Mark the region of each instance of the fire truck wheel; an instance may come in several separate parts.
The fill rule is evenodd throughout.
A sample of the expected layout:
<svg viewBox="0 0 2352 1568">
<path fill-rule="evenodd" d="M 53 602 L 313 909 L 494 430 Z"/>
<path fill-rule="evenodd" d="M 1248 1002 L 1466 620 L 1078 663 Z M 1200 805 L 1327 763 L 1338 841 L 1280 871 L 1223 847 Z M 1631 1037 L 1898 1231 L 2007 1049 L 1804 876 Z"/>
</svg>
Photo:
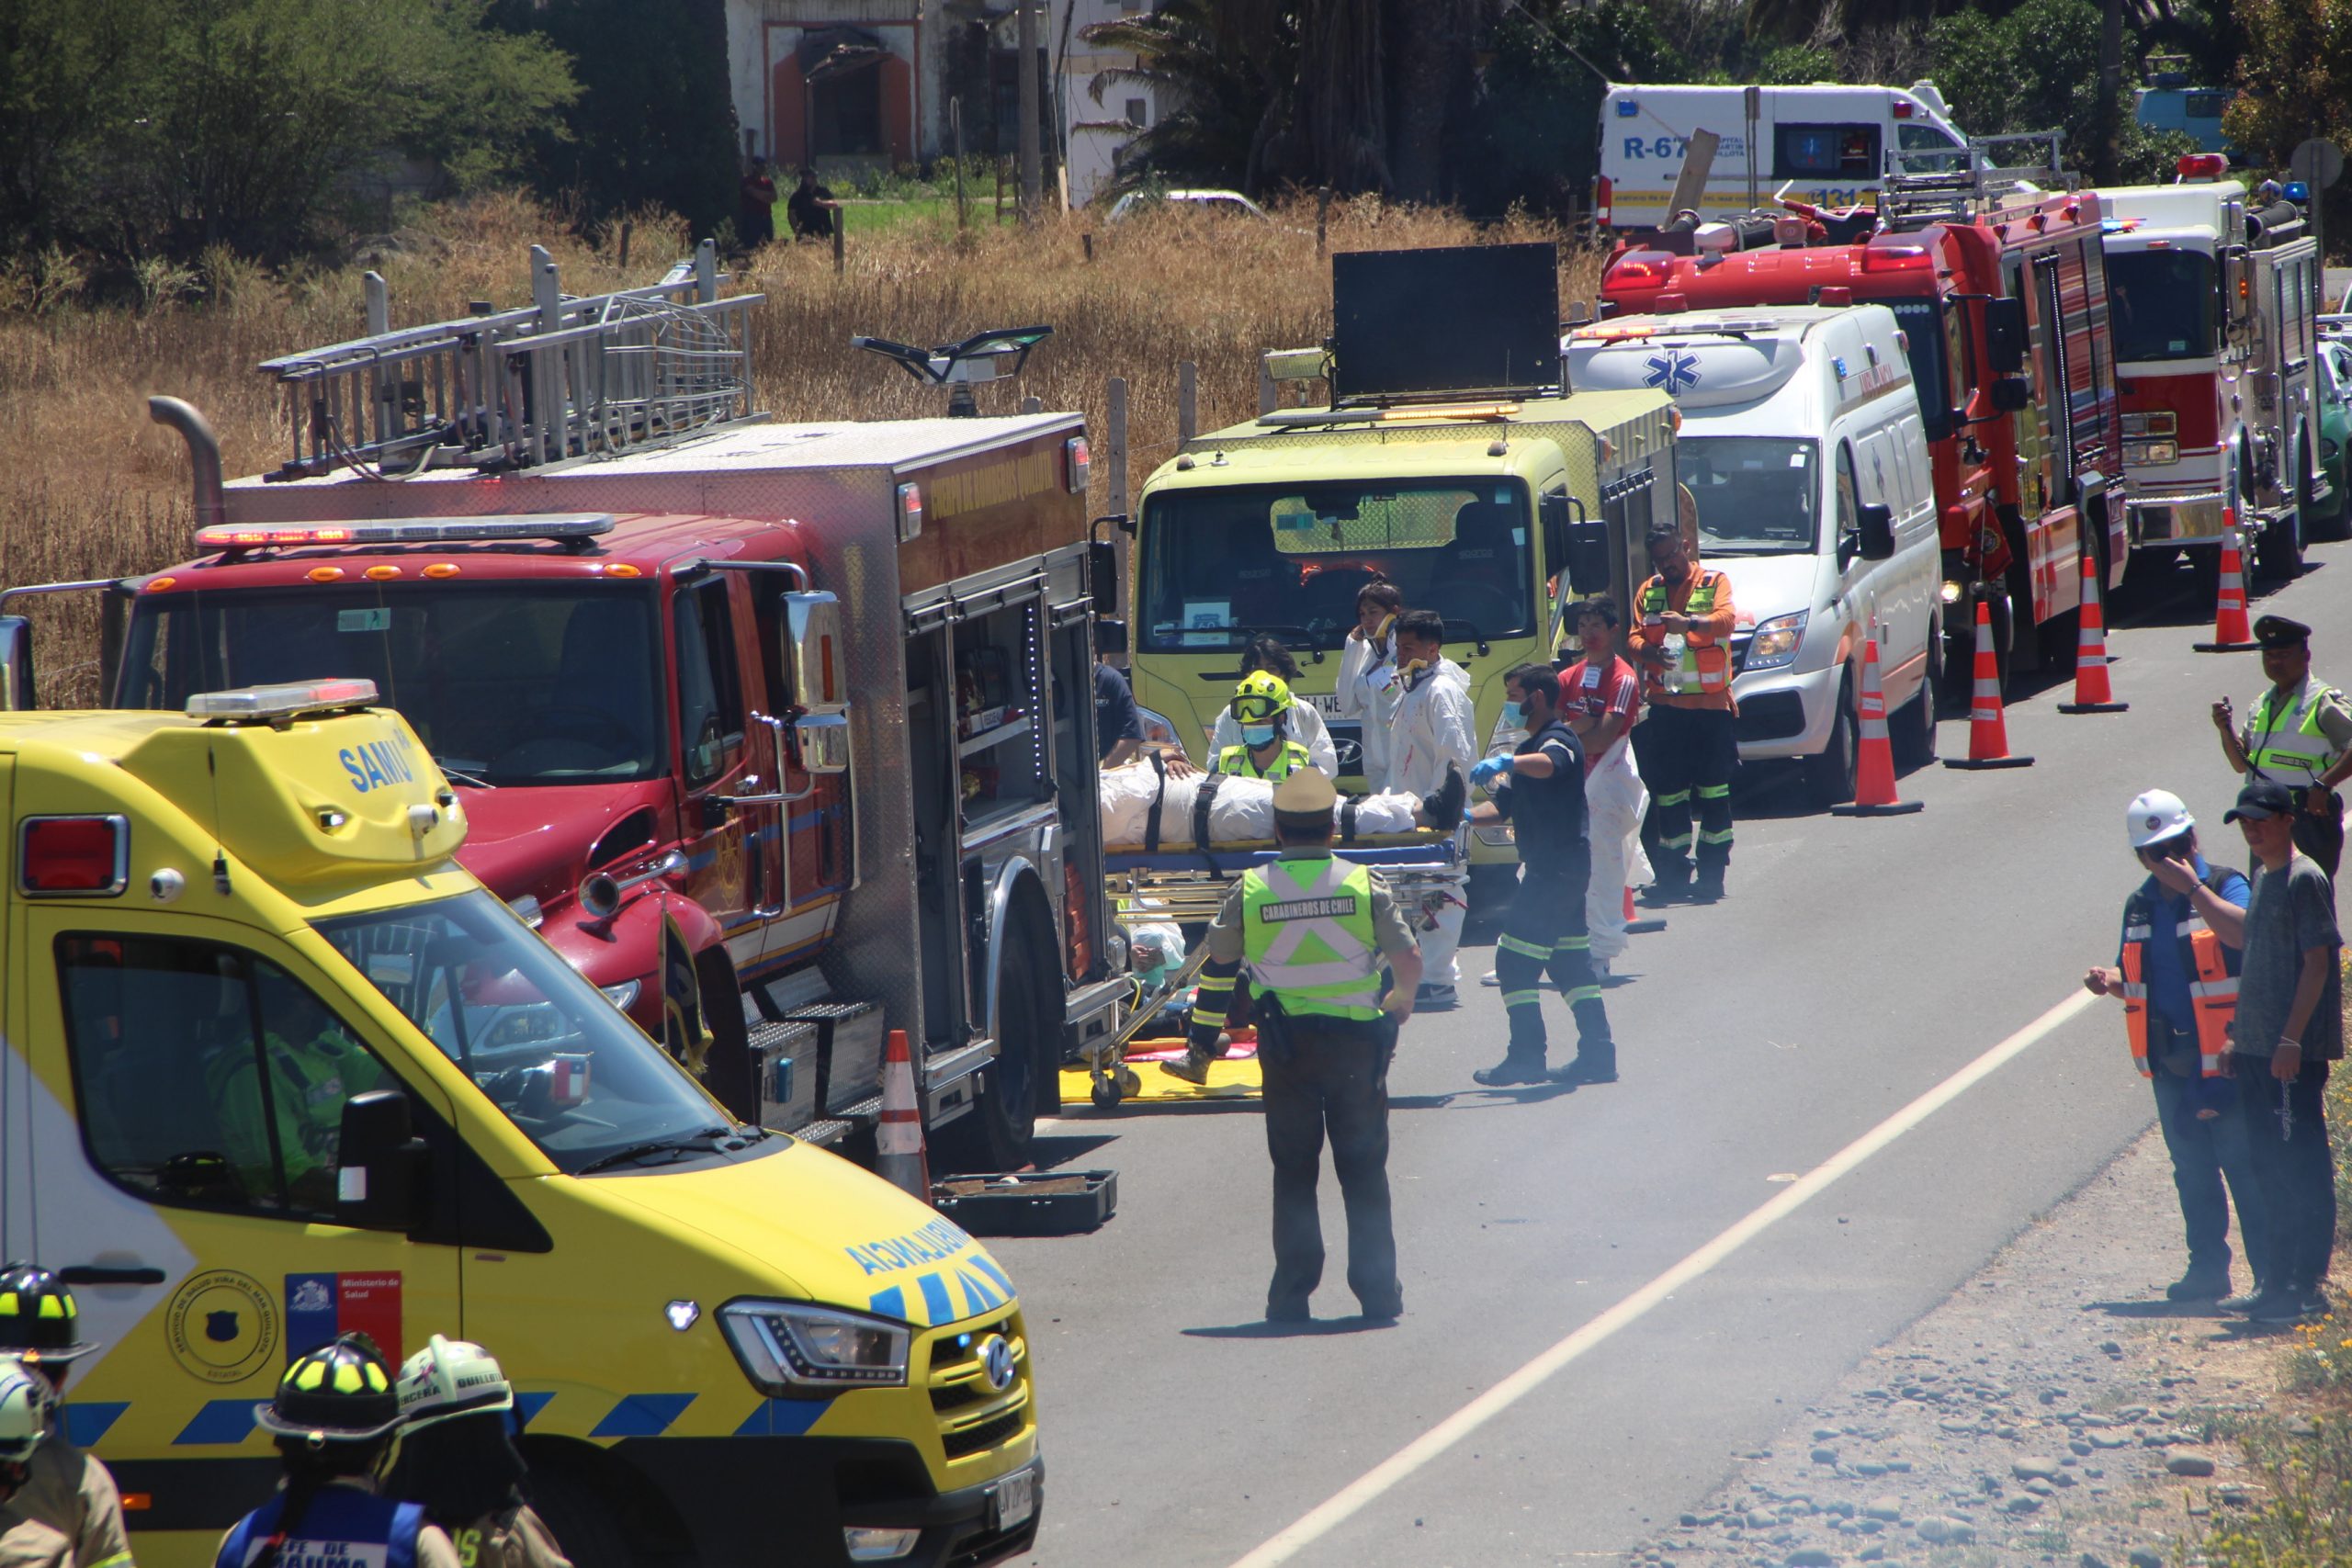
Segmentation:
<svg viewBox="0 0 2352 1568">
<path fill-rule="evenodd" d="M 2299 508 L 2290 508 L 2285 514 L 2273 520 L 2262 532 L 2256 549 L 2258 573 L 2266 581 L 2283 582 L 2293 580 L 2301 571 L 2303 548 L 2301 513 Z"/>
<path fill-rule="evenodd" d="M 1035 1074 L 1057 1069 L 1046 1050 L 1049 1036 L 1057 1043 L 1059 1032 L 1051 1026 L 1036 953 L 1048 950 L 1027 939 L 1035 933 L 1024 920 L 1023 933 L 1010 942 L 1001 959 L 1002 992 L 997 1010 L 1000 1032 L 998 1057 L 983 1071 L 976 1108 L 940 1130 L 935 1144 L 941 1172 L 1003 1172 L 1020 1169 L 1031 1162 L 1036 1116 Z"/>
<path fill-rule="evenodd" d="M 1849 671 L 1839 686 L 1832 727 L 1822 751 L 1803 761 L 1807 790 L 1816 807 L 1823 809 L 1854 800 L 1858 751 L 1856 725 L 1853 714 L 1852 681 Z"/>
</svg>

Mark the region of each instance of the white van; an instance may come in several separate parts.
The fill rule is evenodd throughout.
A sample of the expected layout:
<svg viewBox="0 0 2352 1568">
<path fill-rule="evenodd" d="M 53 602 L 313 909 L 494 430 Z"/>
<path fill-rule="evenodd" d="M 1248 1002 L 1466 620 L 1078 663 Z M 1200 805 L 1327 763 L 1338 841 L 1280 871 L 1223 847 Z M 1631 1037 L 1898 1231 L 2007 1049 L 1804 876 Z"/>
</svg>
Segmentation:
<svg viewBox="0 0 2352 1568">
<path fill-rule="evenodd" d="M 1699 556 L 1730 577 L 1737 622 L 1732 649 L 1742 759 L 1803 759 L 1811 792 L 1823 806 L 1852 799 L 1859 730 L 1857 709 L 1865 640 L 1877 626 L 1883 686 L 1895 746 L 1906 761 L 1925 761 L 1935 755 L 1935 692 L 1942 663 L 1939 544 L 1928 447 L 1902 331 L 1885 306 L 1838 304 L 1623 317 L 1573 330 L 1564 341 L 1568 385 L 1577 391 L 1648 388 L 1669 391 L 1682 413 L 1676 465 L 1687 521 L 1694 509 Z"/>
<path fill-rule="evenodd" d="M 1669 218 L 1668 203 L 1694 130 L 1710 130 L 1720 139 L 1701 201 L 1702 215 L 1711 220 L 1747 213 L 1786 186 L 1788 197 L 1827 208 L 1873 203 L 1888 172 L 1940 173 L 1965 166 L 1968 141 L 1951 122 L 1945 102 L 1932 82 L 1919 81 L 1907 89 L 1875 85 L 1821 85 L 1749 88 L 1738 85 L 1611 85 L 1600 108 L 1599 173 L 1593 195 L 1596 221 L 1621 229 L 1661 226 Z M 1752 122 L 1747 96 L 1757 95 Z"/>
</svg>

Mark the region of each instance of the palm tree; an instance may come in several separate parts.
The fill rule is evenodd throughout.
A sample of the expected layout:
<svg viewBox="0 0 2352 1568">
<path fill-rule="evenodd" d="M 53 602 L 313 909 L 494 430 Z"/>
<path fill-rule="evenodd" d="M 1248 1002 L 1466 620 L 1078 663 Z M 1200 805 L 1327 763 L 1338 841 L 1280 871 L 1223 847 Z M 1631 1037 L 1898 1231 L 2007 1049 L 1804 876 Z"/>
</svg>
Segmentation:
<svg viewBox="0 0 2352 1568">
<path fill-rule="evenodd" d="M 1159 120 L 1134 138 L 1117 184 L 1126 187 L 1152 180 L 1233 185 L 1255 193 L 1269 178 L 1268 152 L 1284 130 L 1298 64 L 1298 32 L 1289 8 L 1253 0 L 1162 0 L 1151 12 L 1084 27 L 1079 35 L 1092 48 L 1135 55 L 1137 63 L 1096 73 L 1089 91 L 1098 103 L 1106 88 L 1119 84 L 1152 86 L 1160 107 Z"/>
</svg>

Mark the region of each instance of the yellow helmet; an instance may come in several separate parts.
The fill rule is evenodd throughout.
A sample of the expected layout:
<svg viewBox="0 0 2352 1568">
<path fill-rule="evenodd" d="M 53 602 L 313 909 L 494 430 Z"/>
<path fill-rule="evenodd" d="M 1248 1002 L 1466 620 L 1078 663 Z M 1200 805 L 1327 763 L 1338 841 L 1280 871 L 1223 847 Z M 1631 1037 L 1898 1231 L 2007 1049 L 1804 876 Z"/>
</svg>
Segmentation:
<svg viewBox="0 0 2352 1568">
<path fill-rule="evenodd" d="M 1244 677 L 1238 685 L 1229 705 L 1237 721 L 1244 723 L 1263 723 L 1289 711 L 1295 703 L 1287 682 L 1269 672 L 1258 670 Z"/>
</svg>

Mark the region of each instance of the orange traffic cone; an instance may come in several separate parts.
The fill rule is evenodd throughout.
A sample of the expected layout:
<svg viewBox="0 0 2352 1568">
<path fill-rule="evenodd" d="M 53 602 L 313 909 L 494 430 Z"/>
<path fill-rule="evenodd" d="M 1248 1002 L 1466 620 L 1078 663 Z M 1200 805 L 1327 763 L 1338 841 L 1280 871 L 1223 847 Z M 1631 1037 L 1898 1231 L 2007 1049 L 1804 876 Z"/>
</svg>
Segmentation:
<svg viewBox="0 0 2352 1568">
<path fill-rule="evenodd" d="M 1629 933 L 1651 933 L 1667 929 L 1667 920 L 1661 916 L 1637 916 L 1634 887 L 1628 886 L 1623 888 L 1624 930 Z"/>
<path fill-rule="evenodd" d="M 1977 604 L 1974 638 L 1973 674 L 1969 755 L 1963 759 L 1946 758 L 1943 764 L 1949 768 L 1980 770 L 2032 765 L 2031 756 L 2011 756 L 2007 750 L 1997 655 L 1993 646 L 1989 604 L 1981 598 Z"/>
<path fill-rule="evenodd" d="M 2253 638 L 2248 617 L 2244 581 L 2243 560 L 2234 508 L 2224 507 L 2214 640 L 2192 645 L 2196 650 L 2209 652 L 2234 652 L 2253 650 L 2259 646 Z"/>
<path fill-rule="evenodd" d="M 1881 816 L 1914 813 L 1924 809 L 1924 801 L 1900 801 L 1896 793 L 1894 763 L 1880 671 L 1878 644 L 1874 627 L 1865 645 L 1862 686 L 1859 698 L 1860 735 L 1855 802 L 1830 807 L 1833 816 Z"/>
<path fill-rule="evenodd" d="M 922 1116 L 916 1094 L 907 1036 L 903 1030 L 892 1030 L 888 1036 L 881 1090 L 883 1102 L 876 1132 L 876 1173 L 928 1205 L 932 1199 Z"/>
<path fill-rule="evenodd" d="M 2079 609 L 2078 655 L 2074 702 L 2058 705 L 2064 714 L 2092 714 L 2127 711 L 2129 705 L 2114 700 L 2104 643 L 2103 607 L 2098 561 L 2095 551 L 2085 550 L 2081 556 L 2081 602 Z"/>
</svg>

